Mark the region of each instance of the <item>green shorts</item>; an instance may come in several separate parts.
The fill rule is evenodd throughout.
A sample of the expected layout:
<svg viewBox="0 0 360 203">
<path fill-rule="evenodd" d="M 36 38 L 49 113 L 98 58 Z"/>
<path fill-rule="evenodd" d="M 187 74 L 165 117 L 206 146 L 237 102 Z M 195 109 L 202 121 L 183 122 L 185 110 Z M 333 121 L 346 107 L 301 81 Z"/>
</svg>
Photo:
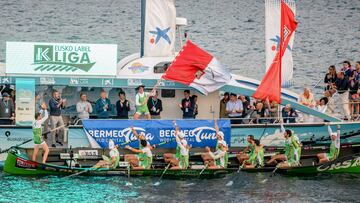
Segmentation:
<svg viewBox="0 0 360 203">
<path fill-rule="evenodd" d="M 137 107 L 136 109 L 136 113 L 141 115 L 144 114 L 146 115 L 150 113 L 147 107 L 146 108 L 144 107 Z"/>
</svg>

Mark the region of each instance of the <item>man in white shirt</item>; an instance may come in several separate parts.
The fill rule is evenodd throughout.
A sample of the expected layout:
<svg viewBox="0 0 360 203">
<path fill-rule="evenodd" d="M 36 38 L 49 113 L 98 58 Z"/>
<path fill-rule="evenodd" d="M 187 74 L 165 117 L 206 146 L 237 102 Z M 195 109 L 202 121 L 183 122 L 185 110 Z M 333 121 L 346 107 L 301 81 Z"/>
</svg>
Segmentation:
<svg viewBox="0 0 360 203">
<path fill-rule="evenodd" d="M 89 119 L 90 113 L 92 113 L 93 109 L 91 104 L 87 101 L 87 95 L 85 93 L 81 93 L 80 96 L 80 100 L 76 105 L 77 112 L 78 114 L 78 118 L 80 119 Z M 82 123 L 82 121 L 80 120 L 78 124 L 81 125 Z"/>
<path fill-rule="evenodd" d="M 241 122 L 242 115 L 243 111 L 243 105 L 241 101 L 237 99 L 237 95 L 233 93 L 230 94 L 230 99 L 226 105 L 226 110 L 228 114 L 228 116 L 231 120 L 231 123 L 234 124 L 240 124 Z"/>
</svg>

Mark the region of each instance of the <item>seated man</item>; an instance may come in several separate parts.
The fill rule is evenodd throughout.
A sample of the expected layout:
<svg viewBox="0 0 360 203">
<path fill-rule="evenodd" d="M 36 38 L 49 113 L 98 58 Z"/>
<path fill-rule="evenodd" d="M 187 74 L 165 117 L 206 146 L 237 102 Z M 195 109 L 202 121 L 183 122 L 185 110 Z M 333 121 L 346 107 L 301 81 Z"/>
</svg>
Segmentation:
<svg viewBox="0 0 360 203">
<path fill-rule="evenodd" d="M 175 137 L 177 145 L 177 146 L 180 150 L 180 152 L 178 157 L 176 160 L 175 158 L 171 159 L 171 165 L 173 165 L 172 170 L 183 169 L 187 169 L 189 166 L 189 150 L 190 148 L 187 142 L 184 138 L 185 136 L 180 130 L 176 123 L 174 121 L 175 133 Z"/>
<path fill-rule="evenodd" d="M 249 159 L 252 155 L 254 152 L 254 136 L 252 135 L 248 135 L 247 138 L 248 145 L 243 151 L 236 155 L 237 158 L 241 166 L 242 163 L 243 164 L 244 161 Z"/>
<path fill-rule="evenodd" d="M 120 157 L 119 152 L 113 140 L 109 140 L 109 145 L 110 153 L 109 151 L 110 158 L 104 155 L 102 156 L 103 158 L 104 159 L 100 161 L 92 168 L 104 168 L 115 169 L 119 164 Z"/>
<path fill-rule="evenodd" d="M 43 137 L 42 132 L 42 125 L 48 118 L 48 112 L 47 112 L 45 103 L 41 105 L 41 109 L 40 111 L 35 113 L 35 120 L 32 127 L 33 129 L 34 153 L 33 151 L 33 153 L 32 160 L 35 161 L 37 161 L 36 160 L 39 150 L 40 147 L 43 148 L 44 152 L 42 163 L 46 163 L 47 158 L 49 153 L 49 148 Z M 42 117 L 42 113 L 44 113 L 44 117 Z"/>
<path fill-rule="evenodd" d="M 296 123 L 296 119 L 298 116 L 297 112 L 292 108 L 290 104 L 287 104 L 282 110 L 282 115 L 284 124 L 285 123 Z"/>
<path fill-rule="evenodd" d="M 133 134 L 139 141 L 139 149 L 141 150 L 143 147 L 141 143 L 142 140 L 145 140 L 150 149 L 152 150 L 152 147 L 151 147 L 149 142 L 146 141 L 145 134 L 144 132 L 140 132 L 140 134 L 138 133 L 137 132 L 134 128 L 135 127 L 132 127 L 130 128 Z M 128 162 L 132 162 L 134 163 L 139 159 L 139 155 L 131 154 L 125 154 L 124 159 L 124 160 Z M 132 161 L 133 160 L 135 161 Z"/>
<path fill-rule="evenodd" d="M 221 148 L 220 147 L 219 145 L 223 143 L 224 144 L 227 146 L 226 142 L 224 140 L 224 135 L 223 133 L 219 131 L 219 128 L 216 119 L 214 121 L 214 127 L 216 135 L 217 141 L 217 143 L 215 148 L 217 151 Z M 201 155 L 203 160 L 206 165 L 213 165 L 213 163 L 210 163 L 214 161 L 214 160 L 210 153 L 204 153 Z M 226 160 L 228 156 L 226 152 L 226 155 L 225 153 L 226 158 Z"/>
<path fill-rule="evenodd" d="M 253 144 L 254 150 L 254 151 L 249 159 L 244 161 L 243 163 L 243 167 L 246 168 L 252 168 L 263 167 L 264 165 L 264 150 L 263 145 L 261 145 L 259 140 L 254 140 Z"/>
<path fill-rule="evenodd" d="M 150 148 L 151 148 L 147 141 L 145 140 L 140 140 L 140 143 L 142 147 L 142 149 L 135 149 L 129 146 L 124 147 L 135 153 L 138 153 L 137 159 L 131 159 L 130 162 L 131 167 L 136 170 L 137 169 L 150 169 L 152 162 L 152 153 Z"/>
<path fill-rule="evenodd" d="M 337 133 L 333 133 L 331 128 L 328 124 L 328 132 L 331 139 L 330 152 L 328 153 L 321 153 L 317 154 L 318 160 L 319 158 L 319 163 L 323 163 L 335 160 L 338 156 L 340 152 L 340 125 L 337 125 Z"/>
<path fill-rule="evenodd" d="M 217 151 L 213 153 L 208 146 L 206 149 L 208 153 L 212 160 L 211 162 L 206 163 L 209 169 L 227 168 L 228 161 L 227 156 L 227 152 L 228 148 L 225 141 L 220 141 L 222 142 L 218 142 L 217 146 Z"/>
</svg>

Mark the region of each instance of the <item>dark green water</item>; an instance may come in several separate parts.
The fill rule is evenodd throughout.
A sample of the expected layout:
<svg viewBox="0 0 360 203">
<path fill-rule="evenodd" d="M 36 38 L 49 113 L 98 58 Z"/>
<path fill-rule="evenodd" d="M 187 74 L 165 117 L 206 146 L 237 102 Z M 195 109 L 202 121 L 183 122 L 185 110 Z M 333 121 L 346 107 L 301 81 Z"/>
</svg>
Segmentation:
<svg viewBox="0 0 360 203">
<path fill-rule="evenodd" d="M 286 177 L 278 175 L 269 179 L 269 173 L 261 174 L 249 174 L 241 172 L 242 173 L 227 176 L 226 178 L 210 180 L 163 180 L 159 186 L 152 185 L 159 179 L 155 178 L 130 178 L 132 186 L 127 186 L 127 178 L 121 177 L 73 177 L 63 179 L 55 176 L 45 177 L 20 177 L 0 175 L 0 202 L 102 202 L 360 202 L 360 191 L 359 186 L 360 180 L 360 176 L 340 175 L 311 177 Z M 229 183 L 231 180 L 233 184 Z"/>
</svg>

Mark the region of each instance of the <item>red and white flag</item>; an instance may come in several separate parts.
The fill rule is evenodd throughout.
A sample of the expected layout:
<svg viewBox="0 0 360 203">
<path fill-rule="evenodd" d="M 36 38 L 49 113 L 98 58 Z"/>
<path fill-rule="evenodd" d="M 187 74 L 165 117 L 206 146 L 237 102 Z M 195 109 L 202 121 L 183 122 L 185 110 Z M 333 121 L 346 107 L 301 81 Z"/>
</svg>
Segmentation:
<svg viewBox="0 0 360 203">
<path fill-rule="evenodd" d="M 196 89 L 202 93 L 206 95 L 211 92 L 215 91 L 223 86 L 228 83 L 231 79 L 231 74 L 221 65 L 217 59 L 188 40 L 182 49 L 162 77 L 163 79 L 178 82 L 192 87 Z"/>
<path fill-rule="evenodd" d="M 280 43 L 279 49 L 273 60 L 273 61 L 256 91 L 253 96 L 254 98 L 263 100 L 268 99 L 271 101 L 276 101 L 277 103 L 281 103 L 281 82 L 282 80 L 281 75 L 282 58 L 285 52 L 290 40 L 292 35 L 297 27 L 297 23 L 295 20 L 295 16 L 290 7 L 282 0 L 281 1 L 281 10 Z"/>
</svg>

